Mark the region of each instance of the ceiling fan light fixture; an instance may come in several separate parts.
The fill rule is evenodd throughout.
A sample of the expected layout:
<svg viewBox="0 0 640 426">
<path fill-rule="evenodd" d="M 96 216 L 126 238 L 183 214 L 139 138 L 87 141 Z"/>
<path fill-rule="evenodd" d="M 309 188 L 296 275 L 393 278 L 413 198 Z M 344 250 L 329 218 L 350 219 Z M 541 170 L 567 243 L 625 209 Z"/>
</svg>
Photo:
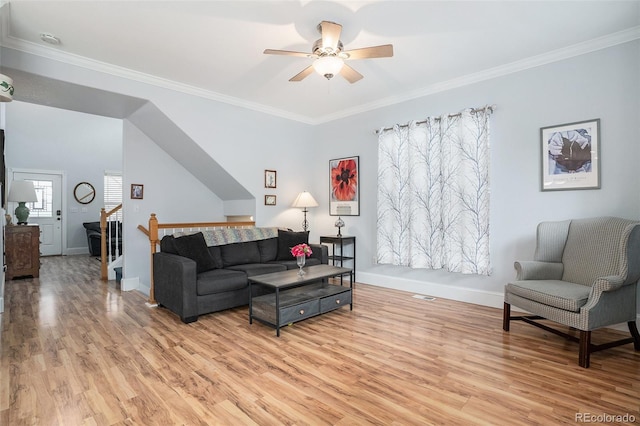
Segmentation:
<svg viewBox="0 0 640 426">
<path fill-rule="evenodd" d="M 330 79 L 339 73 L 342 68 L 344 64 L 344 60 L 336 56 L 324 56 L 314 60 L 313 67 L 316 72 L 321 75 L 328 79 Z"/>
</svg>

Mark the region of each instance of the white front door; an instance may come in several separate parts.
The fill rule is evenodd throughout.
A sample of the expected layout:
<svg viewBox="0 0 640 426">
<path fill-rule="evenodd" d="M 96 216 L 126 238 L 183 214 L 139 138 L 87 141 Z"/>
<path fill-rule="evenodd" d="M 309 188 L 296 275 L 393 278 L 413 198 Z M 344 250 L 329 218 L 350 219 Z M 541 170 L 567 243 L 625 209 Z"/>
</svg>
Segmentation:
<svg viewBox="0 0 640 426">
<path fill-rule="evenodd" d="M 38 198 L 37 202 L 25 203 L 30 211 L 28 221 L 30 223 L 35 223 L 39 224 L 40 230 L 40 254 L 43 256 L 58 255 L 62 255 L 62 174 L 58 174 L 31 172 L 20 172 L 14 171 L 11 176 L 12 180 L 26 180 L 33 181 L 36 192 Z"/>
</svg>

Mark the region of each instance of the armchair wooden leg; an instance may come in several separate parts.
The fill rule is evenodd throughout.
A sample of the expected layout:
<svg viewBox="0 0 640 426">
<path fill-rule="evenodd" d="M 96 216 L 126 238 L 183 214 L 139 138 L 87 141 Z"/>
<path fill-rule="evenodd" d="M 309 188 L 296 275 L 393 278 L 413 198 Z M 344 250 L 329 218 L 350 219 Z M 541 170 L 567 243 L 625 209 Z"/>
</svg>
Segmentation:
<svg viewBox="0 0 640 426">
<path fill-rule="evenodd" d="M 503 330 L 508 332 L 510 328 L 510 304 L 505 302 L 504 301 L 503 316 Z"/>
<path fill-rule="evenodd" d="M 636 326 L 636 322 L 634 321 L 629 321 L 628 323 L 628 327 L 631 334 L 633 338 L 634 348 L 636 351 L 640 351 L 640 334 Z"/>
<path fill-rule="evenodd" d="M 579 353 L 579 365 L 584 368 L 588 368 L 590 361 L 591 339 L 591 331 L 586 331 L 580 330 Z"/>
</svg>

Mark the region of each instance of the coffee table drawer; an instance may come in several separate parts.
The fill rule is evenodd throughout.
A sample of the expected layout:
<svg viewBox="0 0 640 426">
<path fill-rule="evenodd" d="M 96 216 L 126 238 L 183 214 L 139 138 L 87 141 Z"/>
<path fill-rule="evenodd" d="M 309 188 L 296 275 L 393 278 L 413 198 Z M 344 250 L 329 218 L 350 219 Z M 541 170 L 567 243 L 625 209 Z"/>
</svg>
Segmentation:
<svg viewBox="0 0 640 426">
<path fill-rule="evenodd" d="M 280 319 L 280 324 L 281 326 L 314 316 L 320 314 L 320 303 L 318 299 L 314 299 L 307 302 L 291 306 L 281 308 Z"/>
<path fill-rule="evenodd" d="M 265 321 L 277 327 L 311 317 L 320 313 L 320 303 L 319 299 L 304 300 L 297 303 L 286 303 L 288 298 L 287 295 L 280 296 L 285 300 L 285 305 L 280 307 L 280 324 L 276 324 L 276 307 L 274 294 L 263 296 L 254 299 L 253 306 L 253 316 L 258 319 Z"/>
<path fill-rule="evenodd" d="M 320 312 L 323 313 L 342 307 L 351 303 L 351 297 L 352 293 L 350 288 L 346 288 L 345 291 L 340 293 L 321 298 L 320 301 Z"/>
</svg>

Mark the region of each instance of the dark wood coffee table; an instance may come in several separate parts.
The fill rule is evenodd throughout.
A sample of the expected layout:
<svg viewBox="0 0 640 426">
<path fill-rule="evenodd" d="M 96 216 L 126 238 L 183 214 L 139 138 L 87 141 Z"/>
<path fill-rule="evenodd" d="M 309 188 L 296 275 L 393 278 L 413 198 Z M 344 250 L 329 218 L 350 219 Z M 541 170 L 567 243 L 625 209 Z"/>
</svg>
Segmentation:
<svg viewBox="0 0 640 426">
<path fill-rule="evenodd" d="M 353 309 L 352 293 L 353 289 L 353 269 L 326 265 L 304 267 L 305 275 L 298 275 L 298 269 L 260 275 L 249 277 L 250 302 L 249 307 L 249 321 L 251 325 L 254 319 L 275 328 L 277 337 L 280 337 L 280 327 L 337 309 L 347 304 Z M 257 284 L 274 290 L 274 293 L 253 297 L 253 288 Z M 328 278 L 340 277 L 340 285 L 328 284 Z M 349 287 L 343 285 L 343 279 L 344 275 L 349 275 Z"/>
</svg>

